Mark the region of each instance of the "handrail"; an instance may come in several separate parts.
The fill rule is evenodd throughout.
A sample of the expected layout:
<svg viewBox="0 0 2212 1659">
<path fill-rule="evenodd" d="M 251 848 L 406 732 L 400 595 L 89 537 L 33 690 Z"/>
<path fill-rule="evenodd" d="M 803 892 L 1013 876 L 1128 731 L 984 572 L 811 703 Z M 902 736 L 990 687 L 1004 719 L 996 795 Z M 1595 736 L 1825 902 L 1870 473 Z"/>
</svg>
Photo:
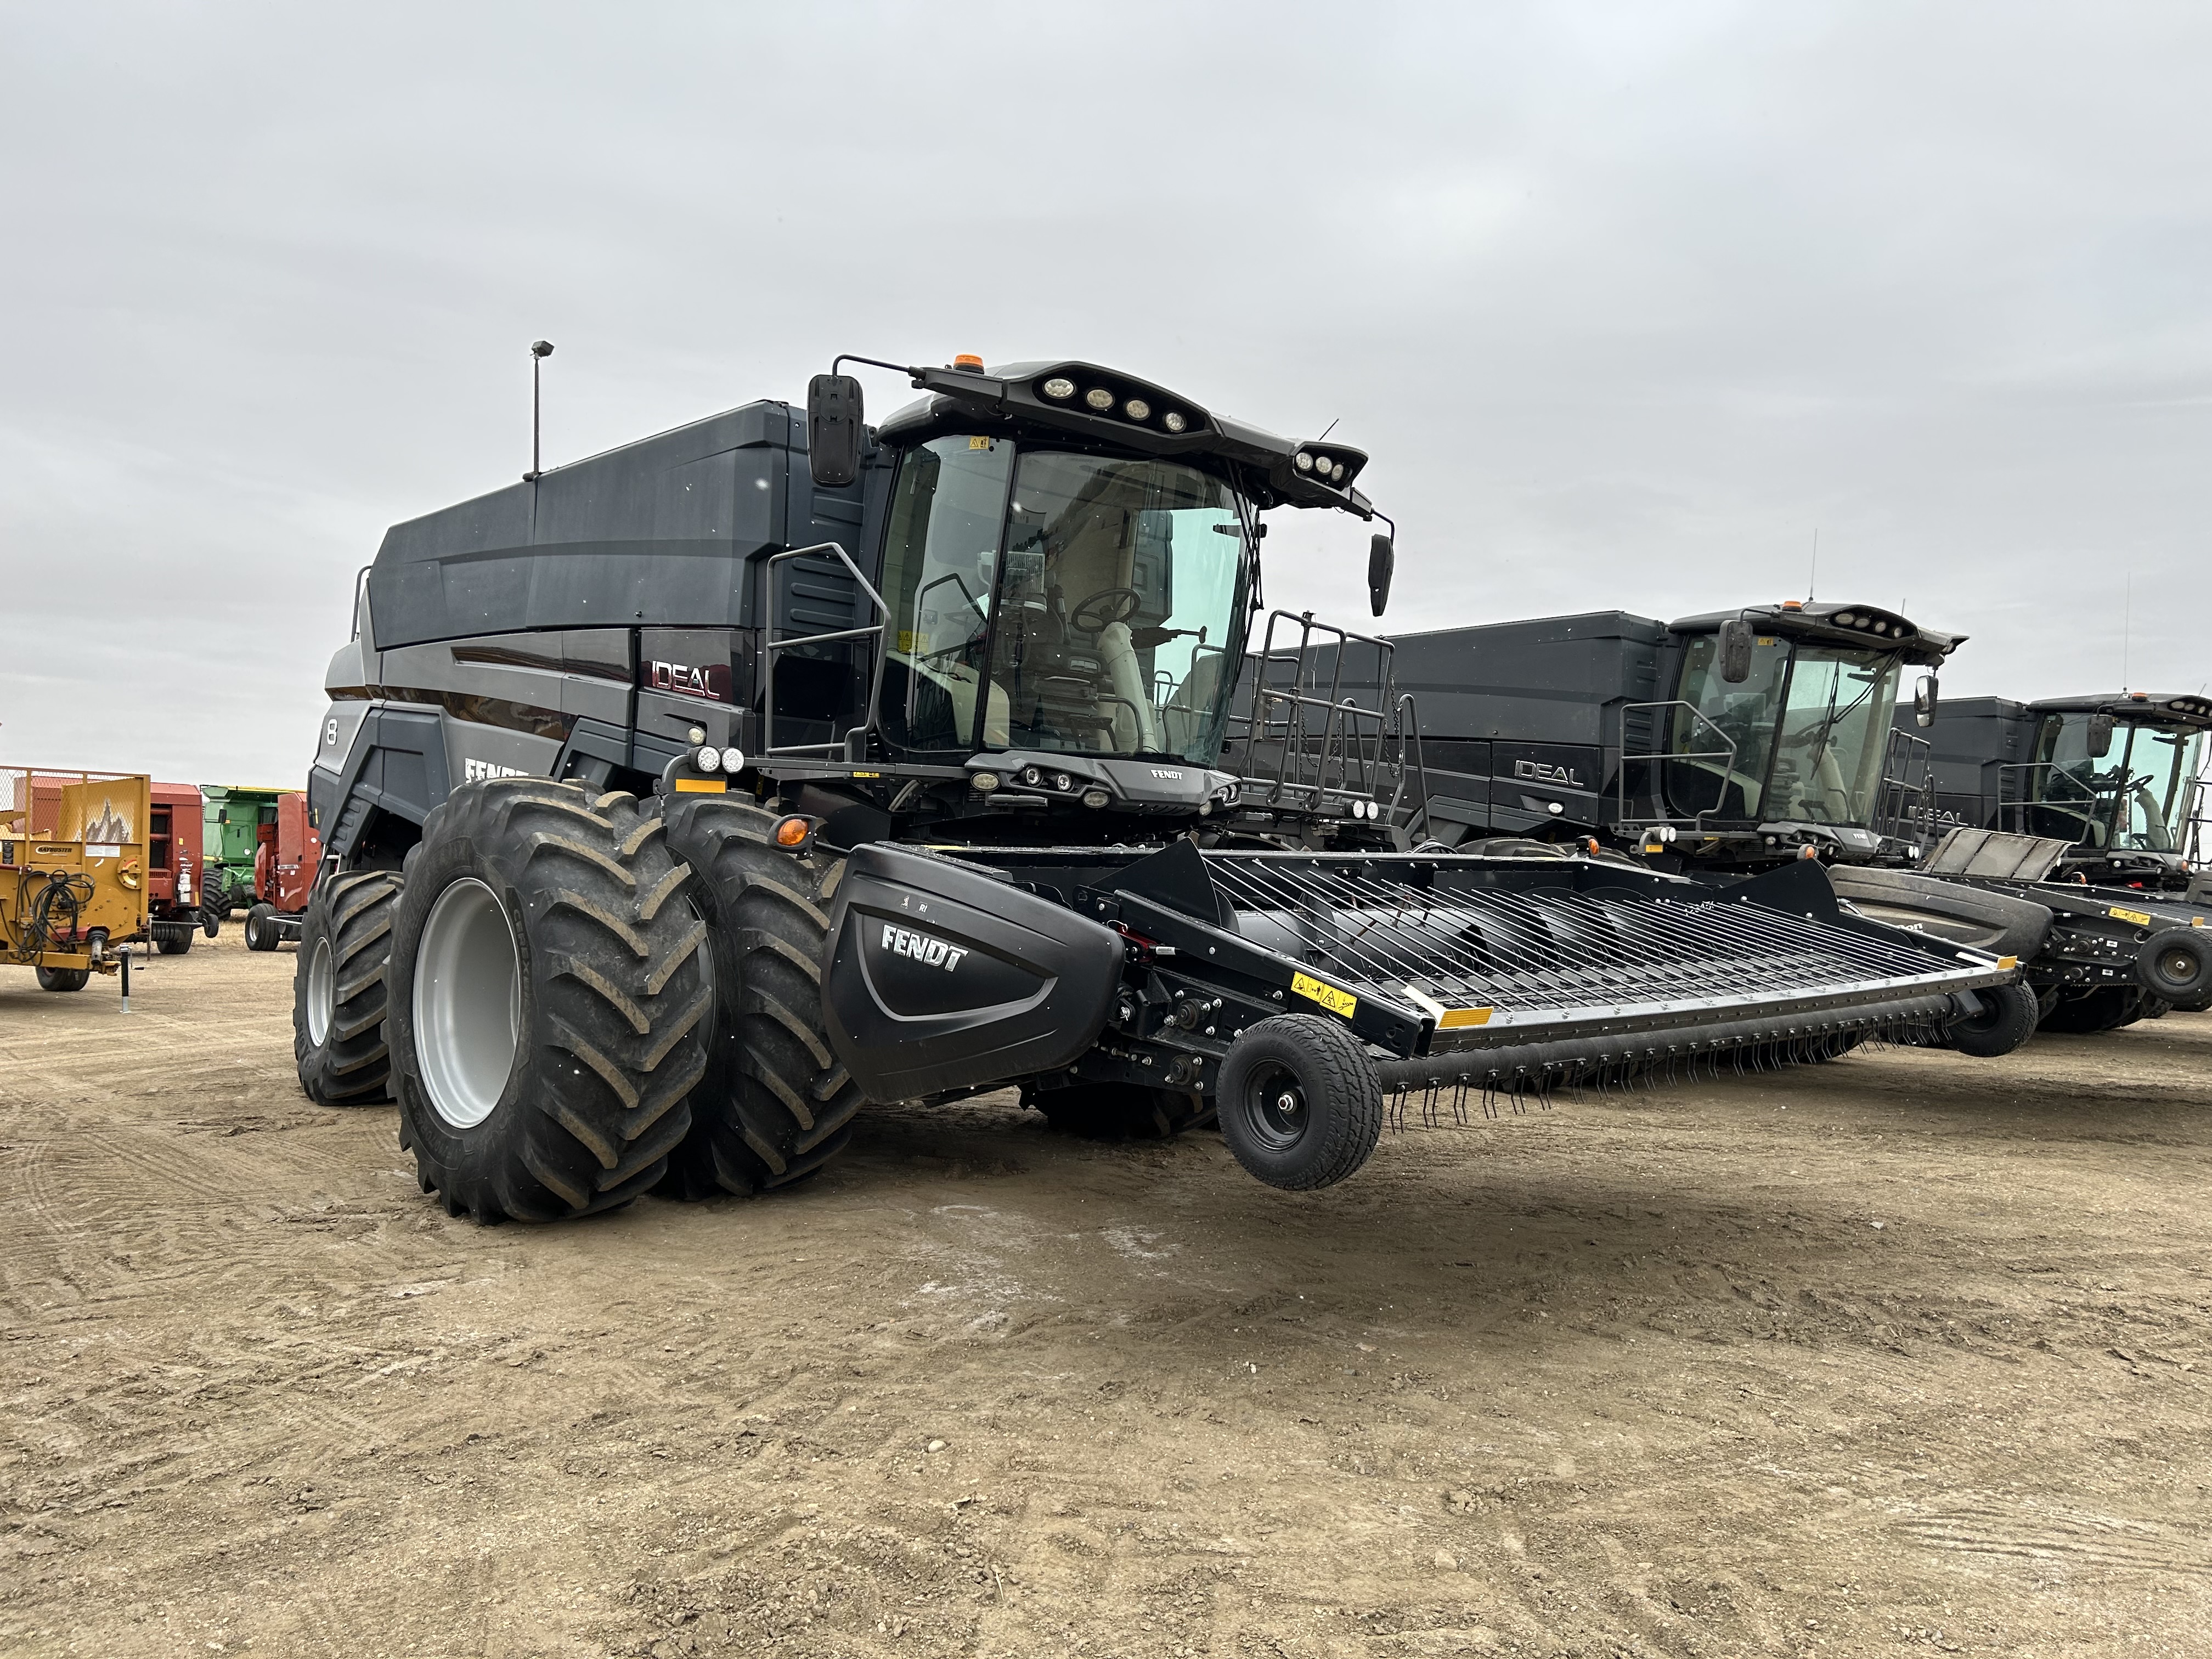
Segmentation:
<svg viewBox="0 0 2212 1659">
<path fill-rule="evenodd" d="M 2212 866 L 2212 778 L 2200 776 L 2191 780 L 2187 803 L 2185 811 L 2182 855 L 2185 867 L 2195 873 Z"/>
<path fill-rule="evenodd" d="M 1739 746 L 1721 727 L 1692 704 L 1679 698 L 1653 702 L 1626 703 L 1620 707 L 1620 764 L 1616 771 L 1616 823 L 1624 825 L 1629 821 L 1626 787 L 1627 767 L 1632 758 L 1655 767 L 1666 762 L 1721 758 L 1725 762 L 1716 805 L 1683 818 L 1661 810 L 1670 805 L 1665 799 L 1663 780 L 1655 781 L 1650 795 L 1657 815 L 1649 821 L 1654 824 L 1688 823 L 1693 830 L 1702 830 L 1705 818 L 1717 811 L 1726 794 L 1728 779 L 1734 775 Z M 1627 750 L 1628 716 L 1634 710 L 1686 708 L 1696 722 L 1711 730 L 1726 746 L 1725 750 L 1664 751 L 1632 757 Z"/>
<path fill-rule="evenodd" d="M 1260 650 L 1247 658 L 1254 684 L 1247 713 L 1230 715 L 1232 740 L 1243 725 L 1240 804 L 1321 815 L 1342 809 L 1352 798 L 1372 800 L 1389 815 L 1395 835 L 1427 822 L 1427 781 L 1413 699 L 1395 690 L 1393 642 L 1316 621 L 1310 612 L 1271 611 Z M 1375 648 L 1376 707 L 1346 694 L 1345 659 L 1351 647 Z M 1313 669 L 1317 634 L 1336 656 L 1325 688 Z M 1296 642 L 1277 646 L 1278 626 L 1296 630 Z M 1407 787 L 1418 776 L 1419 804 L 1408 808 Z"/>
<path fill-rule="evenodd" d="M 845 745 L 842 738 L 823 744 L 778 745 L 775 743 L 775 667 L 776 653 L 798 647 L 870 637 L 883 639 L 891 617 L 887 605 L 840 543 L 831 541 L 771 555 L 764 562 L 763 603 L 767 608 L 763 630 L 763 699 L 761 757 L 842 753 Z M 881 620 L 872 626 L 775 640 L 774 568 L 786 561 L 833 553 L 874 605 Z M 876 674 L 871 673 L 867 714 L 873 713 Z M 884 653 L 878 649 L 877 668 L 879 673 Z"/>
<path fill-rule="evenodd" d="M 1886 838 L 1906 839 L 1905 830 L 1913 830 L 1923 848 L 1934 842 L 1935 793 L 1931 740 L 1893 727 L 1885 744 L 1883 763 L 1869 829 Z M 1892 757 L 1901 743 L 1917 762 L 1917 773 L 1892 766 Z M 1917 804 L 1911 808 L 1903 804 L 1909 797 Z"/>
</svg>

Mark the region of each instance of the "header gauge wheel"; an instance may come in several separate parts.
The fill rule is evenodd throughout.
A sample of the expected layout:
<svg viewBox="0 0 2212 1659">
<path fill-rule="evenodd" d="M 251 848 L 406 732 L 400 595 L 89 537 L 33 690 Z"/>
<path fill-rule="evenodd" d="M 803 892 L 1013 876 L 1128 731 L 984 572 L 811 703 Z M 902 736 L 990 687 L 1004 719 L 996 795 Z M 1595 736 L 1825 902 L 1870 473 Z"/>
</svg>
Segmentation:
<svg viewBox="0 0 2212 1659">
<path fill-rule="evenodd" d="M 1364 1164 L 1379 1140 L 1383 1113 L 1380 1075 L 1362 1043 L 1345 1027 L 1315 1015 L 1295 1014 L 1273 1017 L 1249 1028 L 1231 1047 L 1222 1066 L 1218 1095 L 1221 1133 L 1246 1171 L 1271 1185 L 1294 1191 L 1315 1188 L 1342 1182 Z"/>
<path fill-rule="evenodd" d="M 2204 929 L 2172 928 L 2154 935 L 2143 945 L 2134 968 L 2137 983 L 2148 995 L 2177 1006 L 2186 1004 L 2212 991 L 2212 939 Z"/>
<path fill-rule="evenodd" d="M 1978 1012 L 1953 1022 L 1944 1031 L 1943 1044 L 1969 1056 L 1994 1059 L 2015 1051 L 2035 1033 L 2040 1016 L 2040 1003 L 2033 988 L 2021 982 L 1978 990 Z"/>
</svg>

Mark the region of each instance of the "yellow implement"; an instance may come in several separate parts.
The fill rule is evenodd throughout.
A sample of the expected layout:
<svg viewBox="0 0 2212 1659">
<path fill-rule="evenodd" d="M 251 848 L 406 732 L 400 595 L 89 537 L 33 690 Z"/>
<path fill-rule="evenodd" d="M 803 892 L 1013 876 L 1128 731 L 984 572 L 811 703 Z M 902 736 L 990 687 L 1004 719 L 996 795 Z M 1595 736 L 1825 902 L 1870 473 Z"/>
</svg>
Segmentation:
<svg viewBox="0 0 2212 1659">
<path fill-rule="evenodd" d="M 112 973 L 119 965 L 113 947 L 148 936 L 147 838 L 150 811 L 150 779 L 144 775 L 0 767 L 0 963 L 33 966 L 43 988 L 58 992 L 81 989 L 93 972 Z"/>
</svg>

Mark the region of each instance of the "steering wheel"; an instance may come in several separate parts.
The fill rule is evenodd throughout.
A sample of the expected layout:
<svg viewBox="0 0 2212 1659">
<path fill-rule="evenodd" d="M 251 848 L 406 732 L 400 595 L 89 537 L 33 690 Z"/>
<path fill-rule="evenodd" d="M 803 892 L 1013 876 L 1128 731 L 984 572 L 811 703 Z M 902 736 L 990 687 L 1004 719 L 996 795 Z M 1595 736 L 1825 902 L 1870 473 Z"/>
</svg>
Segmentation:
<svg viewBox="0 0 2212 1659">
<path fill-rule="evenodd" d="M 1130 586 L 1103 589 L 1089 596 L 1074 607 L 1069 617 L 1070 625 L 1086 633 L 1098 634 L 1114 623 L 1126 622 L 1141 608 L 1144 596 Z M 1090 619 L 1092 612 L 1097 611 L 1097 620 Z"/>
</svg>

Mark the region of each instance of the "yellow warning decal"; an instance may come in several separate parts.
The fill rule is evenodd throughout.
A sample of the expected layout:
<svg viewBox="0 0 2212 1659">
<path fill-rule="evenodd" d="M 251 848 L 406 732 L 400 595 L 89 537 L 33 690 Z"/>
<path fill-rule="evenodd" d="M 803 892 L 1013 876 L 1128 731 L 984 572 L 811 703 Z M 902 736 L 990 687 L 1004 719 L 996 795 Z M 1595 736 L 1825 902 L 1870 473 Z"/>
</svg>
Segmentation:
<svg viewBox="0 0 2212 1659">
<path fill-rule="evenodd" d="M 1291 988 L 1293 993 L 1313 1001 L 1331 1012 L 1348 1018 L 1357 1011 L 1358 1000 L 1356 996 L 1300 972 L 1294 975 Z"/>
<path fill-rule="evenodd" d="M 727 785 L 721 780 L 678 778 L 675 781 L 675 788 L 679 793 L 727 793 Z"/>
<path fill-rule="evenodd" d="M 1438 1021 L 1439 1029 L 1447 1030 L 1480 1026 L 1487 1024 L 1492 1015 L 1493 1008 L 1486 1006 L 1454 1009 L 1447 1011 Z"/>
<path fill-rule="evenodd" d="M 2107 912 L 2111 917 L 2140 927 L 2148 927 L 2154 919 L 2150 914 L 2113 906 Z"/>
<path fill-rule="evenodd" d="M 2202 927 L 2205 926 L 2204 918 L 2201 917 L 2191 917 L 2191 925 L 2196 927 Z"/>
<path fill-rule="evenodd" d="M 2018 958 L 2014 956 L 2000 956 L 1996 965 L 2002 969 L 2013 969 L 2018 966 Z"/>
<path fill-rule="evenodd" d="M 988 436 L 971 435 L 969 440 L 969 447 L 971 452 L 981 451 L 990 451 L 994 447 L 994 440 Z"/>
</svg>

